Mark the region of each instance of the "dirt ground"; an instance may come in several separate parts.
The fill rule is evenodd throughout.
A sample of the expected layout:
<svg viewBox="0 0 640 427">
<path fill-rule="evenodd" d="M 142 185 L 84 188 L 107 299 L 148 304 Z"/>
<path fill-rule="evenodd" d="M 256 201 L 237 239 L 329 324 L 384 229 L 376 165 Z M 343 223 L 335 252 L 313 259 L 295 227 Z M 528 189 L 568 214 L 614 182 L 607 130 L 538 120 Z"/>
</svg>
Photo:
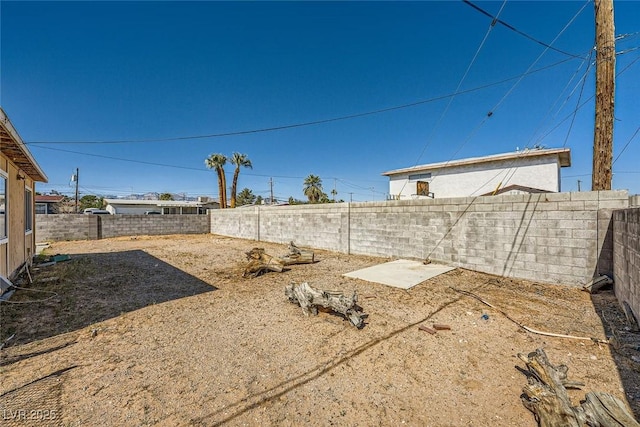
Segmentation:
<svg viewBox="0 0 640 427">
<path fill-rule="evenodd" d="M 341 274 L 389 260 L 316 250 L 317 263 L 291 266 L 290 270 L 249 279 L 241 278 L 246 252 L 257 245 L 273 255 L 285 255 L 287 246 L 209 235 L 124 238 L 54 243 L 46 253 L 71 255 L 71 260 L 33 271 L 33 284 L 15 293 L 11 304 L 1 304 L 1 340 L 15 334 L 0 353 L 0 407 L 5 425 L 110 426 L 318 425 L 365 426 L 536 426 L 534 417 L 519 399 L 526 381 L 518 355 L 543 347 L 553 364 L 567 364 L 570 379 L 585 382 L 583 389 L 568 391 L 576 405 L 588 391 L 609 392 L 629 404 L 638 419 L 640 402 L 640 341 L 630 330 L 611 290 L 593 296 L 577 289 L 509 279 L 458 269 L 424 282 L 407 291 L 345 277 Z M 318 288 L 357 293 L 368 321 L 358 330 L 342 317 L 325 311 L 308 318 L 284 296 L 285 284 L 306 282 Z M 526 332 L 498 311 L 452 289 L 471 291 L 526 326 L 550 332 L 603 339 L 616 335 L 615 346 L 580 340 L 550 337 Z M 452 327 L 432 335 L 417 327 L 441 322 Z"/>
</svg>

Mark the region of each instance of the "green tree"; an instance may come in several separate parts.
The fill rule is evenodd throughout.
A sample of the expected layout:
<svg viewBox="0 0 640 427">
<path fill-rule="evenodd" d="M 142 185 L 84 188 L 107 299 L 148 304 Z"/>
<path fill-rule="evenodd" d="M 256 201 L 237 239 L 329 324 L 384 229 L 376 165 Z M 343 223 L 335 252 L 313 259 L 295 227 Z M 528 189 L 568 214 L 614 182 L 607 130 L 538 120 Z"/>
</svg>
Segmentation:
<svg viewBox="0 0 640 427">
<path fill-rule="evenodd" d="M 245 188 L 238 194 L 237 199 L 237 206 L 249 205 L 255 203 L 256 199 L 256 196 L 251 192 L 253 191 L 247 188 Z"/>
<path fill-rule="evenodd" d="M 168 201 L 173 201 L 174 199 L 173 195 L 169 193 L 163 193 L 159 195 L 159 200 Z"/>
<path fill-rule="evenodd" d="M 234 152 L 230 159 L 230 163 L 236 166 L 235 167 L 231 190 L 231 202 L 230 207 L 235 209 L 236 205 L 236 196 L 237 182 L 240 170 L 240 167 L 244 167 L 252 169 L 252 163 L 246 154 Z"/>
<path fill-rule="evenodd" d="M 263 203 L 263 199 L 261 195 L 258 195 L 256 199 L 255 204 L 260 205 Z"/>
<path fill-rule="evenodd" d="M 322 192 L 320 197 L 318 201 L 320 203 L 331 203 L 332 201 L 328 196 L 326 193 Z"/>
<path fill-rule="evenodd" d="M 303 193 L 308 199 L 310 203 L 318 203 L 322 197 L 323 193 L 322 182 L 321 177 L 311 174 L 305 178 L 304 182 Z"/>
<path fill-rule="evenodd" d="M 79 208 L 81 212 L 88 208 L 95 208 L 102 209 L 104 205 L 104 197 L 99 197 L 95 195 L 84 195 L 79 200 Z"/>
<path fill-rule="evenodd" d="M 221 209 L 226 208 L 227 205 L 226 200 L 226 178 L 224 170 L 224 167 L 227 161 L 227 157 L 225 155 L 218 153 L 214 153 L 209 156 L 205 161 L 205 165 L 210 169 L 215 169 L 218 177 L 219 199 Z"/>
</svg>

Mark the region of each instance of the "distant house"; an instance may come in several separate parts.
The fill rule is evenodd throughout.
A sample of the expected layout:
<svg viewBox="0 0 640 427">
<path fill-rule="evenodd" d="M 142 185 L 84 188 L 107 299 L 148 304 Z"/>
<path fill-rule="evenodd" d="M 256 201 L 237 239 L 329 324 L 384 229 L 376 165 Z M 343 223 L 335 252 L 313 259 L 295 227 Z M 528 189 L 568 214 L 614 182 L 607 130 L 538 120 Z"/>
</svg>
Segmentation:
<svg viewBox="0 0 640 427">
<path fill-rule="evenodd" d="M 533 149 L 495 155 L 428 164 L 389 171 L 382 174 L 389 177 L 389 194 L 392 199 L 401 199 L 461 197 L 497 194 L 501 192 L 521 193 L 556 192 L 561 191 L 560 169 L 571 165 L 570 148 L 559 149 Z"/>
<path fill-rule="evenodd" d="M 11 277 L 24 263 L 30 263 L 35 253 L 35 182 L 47 182 L 47 177 L 26 146 L 4 111 L 0 107 L 0 275 L 6 278 Z"/>
<path fill-rule="evenodd" d="M 206 214 L 208 209 L 219 209 L 219 203 L 204 197 L 200 197 L 198 201 L 178 201 L 156 200 L 141 200 L 119 199 L 104 199 L 107 204 L 106 210 L 113 214 Z"/>
<path fill-rule="evenodd" d="M 64 196 L 54 195 L 35 195 L 35 214 L 55 214 L 59 213 L 58 205 L 64 201 Z"/>
</svg>

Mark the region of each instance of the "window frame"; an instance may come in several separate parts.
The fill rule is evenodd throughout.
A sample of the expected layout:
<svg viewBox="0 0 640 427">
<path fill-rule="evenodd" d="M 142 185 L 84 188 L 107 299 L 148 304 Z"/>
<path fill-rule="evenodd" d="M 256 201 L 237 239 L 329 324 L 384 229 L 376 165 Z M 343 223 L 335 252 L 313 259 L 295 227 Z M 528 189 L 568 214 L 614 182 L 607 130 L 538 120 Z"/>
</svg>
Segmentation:
<svg viewBox="0 0 640 427">
<path fill-rule="evenodd" d="M 34 213 L 34 203 L 33 189 L 25 184 L 24 191 L 25 218 L 25 235 L 33 233 L 34 219 L 33 217 Z M 27 192 L 29 196 L 27 201 Z"/>
<path fill-rule="evenodd" d="M 426 172 L 428 173 L 424 173 L 410 174 L 408 176 L 408 181 L 416 181 L 429 180 L 433 177 L 431 172 Z"/>
</svg>

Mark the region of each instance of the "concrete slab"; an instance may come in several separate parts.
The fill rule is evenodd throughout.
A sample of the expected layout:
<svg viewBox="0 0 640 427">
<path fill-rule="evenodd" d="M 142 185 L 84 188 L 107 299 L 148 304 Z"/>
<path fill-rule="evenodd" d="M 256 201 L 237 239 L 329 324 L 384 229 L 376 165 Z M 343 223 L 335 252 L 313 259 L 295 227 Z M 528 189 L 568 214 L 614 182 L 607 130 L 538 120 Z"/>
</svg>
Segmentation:
<svg viewBox="0 0 640 427">
<path fill-rule="evenodd" d="M 455 267 L 432 263 L 425 265 L 419 261 L 405 260 L 398 260 L 374 266 L 344 274 L 343 276 L 360 279 L 376 283 L 379 283 L 404 289 L 408 289 L 422 282 L 431 278 L 455 269 Z"/>
</svg>

